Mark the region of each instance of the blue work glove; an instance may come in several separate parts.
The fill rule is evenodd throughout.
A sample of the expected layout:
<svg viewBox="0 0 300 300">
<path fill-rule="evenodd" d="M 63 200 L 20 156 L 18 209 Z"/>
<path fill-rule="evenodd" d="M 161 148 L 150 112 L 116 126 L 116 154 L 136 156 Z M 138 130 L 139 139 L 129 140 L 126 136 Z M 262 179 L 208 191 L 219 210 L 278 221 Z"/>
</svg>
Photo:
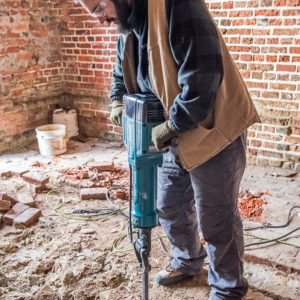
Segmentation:
<svg viewBox="0 0 300 300">
<path fill-rule="evenodd" d="M 162 151 L 165 147 L 166 148 L 168 143 L 172 138 L 177 136 L 177 131 L 171 128 L 170 123 L 170 121 L 165 121 L 165 122 L 153 128 L 152 133 L 152 140 L 155 146 L 155 147 L 158 151 Z"/>
<path fill-rule="evenodd" d="M 110 116 L 110 119 L 113 124 L 117 126 L 122 126 L 122 100 L 120 99 L 118 100 L 113 100 L 112 103 L 112 108 Z"/>
</svg>

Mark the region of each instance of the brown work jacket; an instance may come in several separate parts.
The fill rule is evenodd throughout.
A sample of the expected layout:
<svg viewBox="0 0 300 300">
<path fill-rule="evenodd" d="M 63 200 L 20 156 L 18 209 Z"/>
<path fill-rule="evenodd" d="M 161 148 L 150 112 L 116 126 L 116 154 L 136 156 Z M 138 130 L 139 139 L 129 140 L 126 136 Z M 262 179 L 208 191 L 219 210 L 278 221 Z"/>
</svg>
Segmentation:
<svg viewBox="0 0 300 300">
<path fill-rule="evenodd" d="M 251 125 L 257 122 L 261 122 L 250 95 L 244 82 L 232 58 L 218 29 L 217 29 L 221 45 L 224 70 L 223 80 L 217 93 L 216 103 L 212 112 L 207 116 L 205 120 L 198 124 L 197 128 L 179 134 L 179 143 L 177 150 L 182 166 L 189 171 L 205 162 L 218 153 L 237 138 Z M 164 107 L 167 116 L 176 96 L 181 93 L 181 89 L 178 85 L 178 68 L 172 55 L 168 39 L 168 28 L 165 9 L 165 0 L 148 0 L 148 43 L 149 75 L 153 90 L 156 95 L 161 101 Z M 131 33 L 125 37 L 124 56 L 122 64 L 124 82 L 128 93 L 133 94 L 138 92 L 138 87 L 134 59 L 133 34 Z"/>
</svg>

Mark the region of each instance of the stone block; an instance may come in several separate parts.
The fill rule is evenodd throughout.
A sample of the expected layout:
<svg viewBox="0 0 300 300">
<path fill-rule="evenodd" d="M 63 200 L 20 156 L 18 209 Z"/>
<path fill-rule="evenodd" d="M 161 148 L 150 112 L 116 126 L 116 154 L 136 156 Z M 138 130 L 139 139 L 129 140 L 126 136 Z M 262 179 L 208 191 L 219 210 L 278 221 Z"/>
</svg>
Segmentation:
<svg viewBox="0 0 300 300">
<path fill-rule="evenodd" d="M 37 222 L 41 213 L 40 209 L 30 207 L 23 212 L 16 218 L 15 218 L 13 223 L 15 228 L 21 228 L 28 227 Z"/>
<path fill-rule="evenodd" d="M 114 171 L 115 169 L 114 162 L 110 161 L 111 162 L 94 162 L 88 163 L 90 164 L 88 166 L 90 170 L 98 169 L 96 170 L 101 171 Z"/>
<path fill-rule="evenodd" d="M 5 200 L 0 200 L 0 210 L 8 210 L 10 209 L 12 204 L 11 205 L 11 201 Z"/>
<path fill-rule="evenodd" d="M 27 194 L 23 194 L 25 193 L 21 194 L 18 194 L 17 197 L 18 202 L 29 206 L 31 207 L 35 207 L 35 203 L 33 197 Z"/>
<path fill-rule="evenodd" d="M 80 191 L 80 196 L 81 200 L 97 199 L 104 200 L 106 199 L 107 188 L 82 188 Z"/>
<path fill-rule="evenodd" d="M 3 220 L 5 224 L 7 224 L 12 225 L 15 218 L 16 218 L 22 213 L 30 207 L 21 203 L 17 203 L 4 215 Z"/>
<path fill-rule="evenodd" d="M 44 185 L 48 183 L 49 181 L 49 177 L 41 174 L 32 172 L 29 172 L 22 175 L 22 176 L 24 180 L 25 181 L 32 184 L 39 185 Z"/>
</svg>

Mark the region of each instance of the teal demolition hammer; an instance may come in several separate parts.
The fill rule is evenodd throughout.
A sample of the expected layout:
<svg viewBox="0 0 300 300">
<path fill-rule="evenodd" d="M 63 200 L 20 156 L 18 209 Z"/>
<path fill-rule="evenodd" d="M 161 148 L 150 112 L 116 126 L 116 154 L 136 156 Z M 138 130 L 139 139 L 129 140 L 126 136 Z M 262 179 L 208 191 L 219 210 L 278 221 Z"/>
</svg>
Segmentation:
<svg viewBox="0 0 300 300">
<path fill-rule="evenodd" d="M 128 152 L 128 159 L 130 170 L 130 195 L 129 216 L 130 220 L 129 231 L 130 239 L 132 242 L 132 227 L 137 227 L 137 237 L 134 241 L 134 247 L 136 255 L 143 273 L 142 286 L 143 300 L 148 300 L 148 274 L 151 268 L 148 260 L 151 249 L 151 229 L 158 225 L 158 217 L 156 209 L 157 187 L 157 166 L 162 164 L 162 160 L 163 153 L 156 150 L 152 142 L 152 128 L 160 124 L 165 121 L 163 107 L 159 99 L 153 95 L 145 94 L 135 94 L 133 95 L 124 95 L 123 100 L 122 126 L 123 128 L 123 140 Z"/>
</svg>

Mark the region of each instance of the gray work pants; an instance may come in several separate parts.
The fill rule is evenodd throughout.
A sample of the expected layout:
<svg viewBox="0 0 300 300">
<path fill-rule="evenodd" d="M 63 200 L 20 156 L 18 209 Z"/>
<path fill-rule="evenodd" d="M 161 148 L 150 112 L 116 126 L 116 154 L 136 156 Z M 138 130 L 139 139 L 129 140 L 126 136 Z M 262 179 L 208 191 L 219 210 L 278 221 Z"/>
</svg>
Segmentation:
<svg viewBox="0 0 300 300">
<path fill-rule="evenodd" d="M 242 176 L 245 168 L 246 160 L 245 156 L 246 132 L 243 134 L 218 154 L 203 164 L 188 172 L 182 168 L 175 148 L 170 148 L 168 152 L 164 154 L 163 165 L 158 170 L 158 209 L 160 222 L 171 244 L 171 248 L 174 257 L 171 263 L 173 267 L 191 275 L 200 274 L 206 255 L 206 251 L 200 242 L 198 231 L 199 224 L 210 259 L 208 282 L 211 287 L 210 300 L 227 299 L 240 299 L 246 294 L 248 287 L 247 281 L 243 276 L 243 255 L 244 245 L 242 224 L 237 206 L 237 197 Z"/>
</svg>

